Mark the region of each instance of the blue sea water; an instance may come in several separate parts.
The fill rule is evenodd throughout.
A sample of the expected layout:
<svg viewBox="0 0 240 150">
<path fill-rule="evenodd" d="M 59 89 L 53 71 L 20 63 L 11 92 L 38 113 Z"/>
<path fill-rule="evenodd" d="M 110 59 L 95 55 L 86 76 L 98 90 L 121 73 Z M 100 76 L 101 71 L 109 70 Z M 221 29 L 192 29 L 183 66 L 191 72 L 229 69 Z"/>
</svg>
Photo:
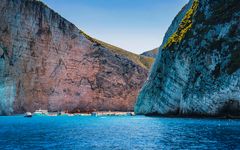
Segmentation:
<svg viewBox="0 0 240 150">
<path fill-rule="evenodd" d="M 145 117 L 146 116 L 110 117 L 50 117 L 41 117 L 25 118 L 21 116 L 17 116 L 13 117 L 0 117 L 0 150 L 9 149 L 65 149 L 90 150 L 94 149 L 105 150 L 110 150 L 115 149 L 119 150 L 144 149 L 148 150 L 155 149 L 240 149 L 240 120 L 229 120 L 207 119 L 194 119 Z"/>
</svg>

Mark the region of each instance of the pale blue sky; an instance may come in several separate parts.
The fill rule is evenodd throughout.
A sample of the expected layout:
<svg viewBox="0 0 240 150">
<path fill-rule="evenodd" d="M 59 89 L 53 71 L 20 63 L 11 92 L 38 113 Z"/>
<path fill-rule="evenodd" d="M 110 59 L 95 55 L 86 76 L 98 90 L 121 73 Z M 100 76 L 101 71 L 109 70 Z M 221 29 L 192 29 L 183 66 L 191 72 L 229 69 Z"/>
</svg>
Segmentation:
<svg viewBox="0 0 240 150">
<path fill-rule="evenodd" d="M 164 35 L 172 21 L 177 14 L 181 9 L 189 0 L 43 0 L 49 7 L 53 9 L 68 20 L 75 24 L 78 28 L 82 30 L 91 36 L 98 39 L 109 43 L 138 54 L 143 52 L 154 48 L 160 46 Z"/>
</svg>

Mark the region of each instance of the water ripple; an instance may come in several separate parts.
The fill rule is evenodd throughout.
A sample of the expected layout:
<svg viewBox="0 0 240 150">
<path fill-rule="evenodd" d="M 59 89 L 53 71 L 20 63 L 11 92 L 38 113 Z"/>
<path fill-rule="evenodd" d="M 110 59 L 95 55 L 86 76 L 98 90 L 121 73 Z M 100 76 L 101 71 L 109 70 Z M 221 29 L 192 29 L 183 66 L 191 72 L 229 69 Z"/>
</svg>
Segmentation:
<svg viewBox="0 0 240 150">
<path fill-rule="evenodd" d="M 195 119 L 167 118 L 146 117 L 142 116 L 128 117 L 42 117 L 24 118 L 20 116 L 15 117 L 0 117 L 0 149 L 81 149 L 85 149 L 89 150 L 96 149 L 110 150 L 114 149 L 119 150 L 144 149 L 148 150 L 155 149 L 240 149 L 240 122 L 239 120 Z"/>
</svg>

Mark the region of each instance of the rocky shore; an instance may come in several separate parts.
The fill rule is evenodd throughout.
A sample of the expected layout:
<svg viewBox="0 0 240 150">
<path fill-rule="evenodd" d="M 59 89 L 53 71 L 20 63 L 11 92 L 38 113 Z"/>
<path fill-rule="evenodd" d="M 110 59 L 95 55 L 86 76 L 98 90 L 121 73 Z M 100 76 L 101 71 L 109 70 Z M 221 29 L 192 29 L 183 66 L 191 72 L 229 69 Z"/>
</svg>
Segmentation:
<svg viewBox="0 0 240 150">
<path fill-rule="evenodd" d="M 101 111 L 97 112 L 85 113 L 76 113 L 60 112 L 51 112 L 45 111 L 40 114 L 35 112 L 30 114 L 32 115 L 30 116 L 46 116 L 50 117 L 61 116 L 133 116 L 135 115 L 134 112 L 126 112 L 110 111 Z"/>
</svg>

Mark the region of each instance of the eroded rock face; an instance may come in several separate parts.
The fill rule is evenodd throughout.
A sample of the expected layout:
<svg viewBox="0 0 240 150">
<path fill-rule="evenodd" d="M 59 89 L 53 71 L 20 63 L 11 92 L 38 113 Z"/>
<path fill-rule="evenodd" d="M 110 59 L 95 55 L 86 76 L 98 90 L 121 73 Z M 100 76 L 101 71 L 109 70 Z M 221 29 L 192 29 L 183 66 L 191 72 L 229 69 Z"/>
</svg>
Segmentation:
<svg viewBox="0 0 240 150">
<path fill-rule="evenodd" d="M 186 7 L 187 11 L 179 24 L 177 29 L 169 36 L 168 40 L 164 42 L 159 51 L 158 55 L 148 79 L 145 84 L 140 93 L 135 108 L 135 112 L 139 114 L 181 115 L 200 115 L 213 116 L 230 114 L 231 115 L 240 115 L 240 61 L 239 57 L 240 53 L 240 28 L 239 24 L 240 14 L 240 1 L 236 0 L 231 0 L 227 1 L 221 0 L 198 0 L 190 1 L 191 7 Z M 172 25 L 169 30 L 173 27 Z"/>
<path fill-rule="evenodd" d="M 47 109 L 50 111 L 62 111 L 67 110 L 70 112 L 102 110 L 110 110 L 131 111 L 135 102 L 136 96 L 139 90 L 147 76 L 147 70 L 125 57 L 110 50 L 91 40 L 82 32 L 69 22 L 50 9 L 42 3 L 32 0 L 1 0 L 0 7 L 0 67 L 0 114 L 8 115 L 14 113 L 21 113 L 27 111 L 33 111 L 37 109 Z"/>
</svg>

